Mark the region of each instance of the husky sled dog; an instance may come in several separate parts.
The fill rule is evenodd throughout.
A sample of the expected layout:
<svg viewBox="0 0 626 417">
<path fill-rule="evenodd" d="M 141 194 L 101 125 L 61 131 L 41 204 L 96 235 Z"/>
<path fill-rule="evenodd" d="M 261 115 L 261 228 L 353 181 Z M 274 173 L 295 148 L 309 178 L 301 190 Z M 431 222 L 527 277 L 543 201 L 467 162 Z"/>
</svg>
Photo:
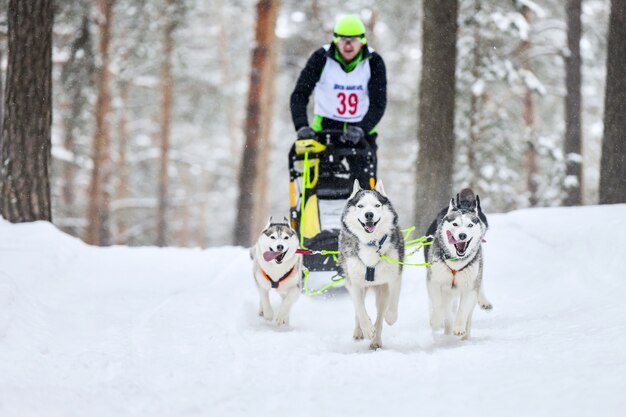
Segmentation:
<svg viewBox="0 0 626 417">
<path fill-rule="evenodd" d="M 441 212 L 435 222 L 436 226 L 431 225 L 429 231 L 434 237 L 432 247 L 424 252 L 429 264 L 427 275 L 427 287 L 431 305 L 430 325 L 434 331 L 444 328 L 445 334 L 453 334 L 466 339 L 470 338 L 472 313 L 477 302 L 485 309 L 492 309 L 491 304 L 484 295 L 481 288 L 483 270 L 482 241 L 487 229 L 486 217 L 482 212 L 479 198 L 466 188 L 457 197 L 457 201 L 451 200 L 448 208 Z M 458 309 L 454 304 L 458 300 Z"/>
<path fill-rule="evenodd" d="M 286 218 L 281 222 L 273 222 L 270 216 L 268 223 L 260 235 L 256 243 L 250 251 L 253 262 L 253 272 L 260 299 L 259 315 L 268 320 L 273 320 L 273 311 L 270 303 L 269 294 L 270 289 L 274 288 L 283 298 L 275 320 L 277 326 L 289 325 L 290 310 L 300 294 L 302 286 L 302 255 L 295 252 L 299 246 L 298 239 L 295 231 L 290 227 Z"/>
<path fill-rule="evenodd" d="M 356 322 L 353 336 L 356 341 L 366 337 L 371 340 L 370 349 L 382 348 L 382 335 L 383 317 L 390 326 L 397 322 L 398 306 L 401 284 L 402 265 L 382 260 L 381 255 L 403 262 L 404 253 L 404 240 L 397 223 L 398 217 L 384 191 L 382 180 L 377 183 L 374 190 L 361 190 L 358 180 L 355 180 L 353 190 L 345 206 L 341 220 L 342 227 L 339 237 L 339 263 L 346 279 L 345 284 L 353 300 L 356 316 Z M 374 326 L 365 308 L 365 294 L 370 287 L 375 291 L 377 315 Z"/>
</svg>

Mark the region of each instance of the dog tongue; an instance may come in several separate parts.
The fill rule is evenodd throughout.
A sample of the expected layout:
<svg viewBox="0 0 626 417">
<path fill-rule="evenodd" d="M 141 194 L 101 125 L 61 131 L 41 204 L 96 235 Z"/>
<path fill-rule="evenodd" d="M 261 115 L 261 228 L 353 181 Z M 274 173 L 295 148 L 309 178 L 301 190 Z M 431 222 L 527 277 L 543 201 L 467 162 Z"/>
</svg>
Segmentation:
<svg viewBox="0 0 626 417">
<path fill-rule="evenodd" d="M 369 233 L 373 233 L 375 229 L 376 225 L 377 224 L 371 223 L 366 223 L 364 227 L 365 231 Z"/>
<path fill-rule="evenodd" d="M 281 252 L 267 251 L 263 253 L 263 257 L 266 262 L 270 262 L 276 258 L 280 255 L 281 255 Z"/>
<path fill-rule="evenodd" d="M 455 245 L 453 244 L 461 243 L 461 241 L 457 241 L 453 236 L 452 232 L 449 230 L 448 229 L 446 233 L 447 235 L 448 241 L 449 243 Z"/>
</svg>

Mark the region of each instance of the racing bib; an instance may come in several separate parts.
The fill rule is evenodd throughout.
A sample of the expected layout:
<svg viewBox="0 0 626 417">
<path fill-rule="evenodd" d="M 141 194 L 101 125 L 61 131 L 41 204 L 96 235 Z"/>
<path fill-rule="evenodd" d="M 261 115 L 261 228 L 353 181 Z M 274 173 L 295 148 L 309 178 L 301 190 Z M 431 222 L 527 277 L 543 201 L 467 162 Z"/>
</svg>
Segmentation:
<svg viewBox="0 0 626 417">
<path fill-rule="evenodd" d="M 314 113 L 323 117 L 344 122 L 360 122 L 367 112 L 369 107 L 368 83 L 371 75 L 369 60 L 361 61 L 354 70 L 348 73 L 344 72 L 340 64 L 328 57 L 320 78 L 315 88 Z"/>
</svg>

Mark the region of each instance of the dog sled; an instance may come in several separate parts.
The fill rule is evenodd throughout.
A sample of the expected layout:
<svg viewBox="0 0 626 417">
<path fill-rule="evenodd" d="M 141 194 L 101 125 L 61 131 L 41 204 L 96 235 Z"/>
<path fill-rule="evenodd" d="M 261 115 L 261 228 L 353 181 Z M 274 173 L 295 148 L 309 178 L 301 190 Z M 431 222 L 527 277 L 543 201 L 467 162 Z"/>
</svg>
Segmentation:
<svg viewBox="0 0 626 417">
<path fill-rule="evenodd" d="M 347 157 L 361 156 L 373 164 L 375 156 L 369 144 L 364 139 L 356 145 L 346 145 L 339 140 L 343 130 L 323 130 L 317 134 L 316 138 L 295 140 L 289 154 L 290 192 L 290 206 L 291 226 L 299 233 L 301 253 L 304 253 L 304 265 L 309 271 L 304 283 L 307 294 L 317 294 L 335 286 L 343 286 L 343 278 L 337 262 L 339 232 L 341 228 L 341 216 L 347 200 L 352 192 L 354 181 L 357 177 L 354 167 L 351 167 Z M 375 179 L 371 177 L 369 186 L 373 188 Z"/>
</svg>

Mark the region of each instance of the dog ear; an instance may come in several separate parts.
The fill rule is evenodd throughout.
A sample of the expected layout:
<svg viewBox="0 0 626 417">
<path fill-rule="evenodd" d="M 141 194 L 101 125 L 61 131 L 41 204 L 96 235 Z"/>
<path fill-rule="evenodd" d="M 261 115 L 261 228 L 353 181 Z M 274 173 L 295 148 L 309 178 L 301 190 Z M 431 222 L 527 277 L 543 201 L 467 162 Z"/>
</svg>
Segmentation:
<svg viewBox="0 0 626 417">
<path fill-rule="evenodd" d="M 451 212 L 456 209 L 455 204 L 454 198 L 453 197 L 450 201 L 450 203 L 446 215 L 450 213 Z"/>
<path fill-rule="evenodd" d="M 285 215 L 283 218 L 284 223 L 288 225 L 290 224 L 288 219 Z"/>
<path fill-rule="evenodd" d="M 382 196 L 387 197 L 385 192 L 382 180 L 380 180 L 376 182 L 376 184 L 374 190 L 378 191 Z"/>
<path fill-rule="evenodd" d="M 480 204 L 480 200 L 479 195 L 476 195 L 475 197 L 476 205 L 475 209 L 477 216 L 482 210 Z"/>
<path fill-rule="evenodd" d="M 264 228 L 264 230 L 266 230 L 270 227 L 273 222 L 273 217 L 271 216 L 269 216 L 268 221 Z"/>
<path fill-rule="evenodd" d="M 356 179 L 355 179 L 353 187 L 353 190 L 349 198 L 350 199 L 354 197 L 357 193 L 357 192 L 361 190 L 361 188 L 358 180 Z"/>
</svg>

